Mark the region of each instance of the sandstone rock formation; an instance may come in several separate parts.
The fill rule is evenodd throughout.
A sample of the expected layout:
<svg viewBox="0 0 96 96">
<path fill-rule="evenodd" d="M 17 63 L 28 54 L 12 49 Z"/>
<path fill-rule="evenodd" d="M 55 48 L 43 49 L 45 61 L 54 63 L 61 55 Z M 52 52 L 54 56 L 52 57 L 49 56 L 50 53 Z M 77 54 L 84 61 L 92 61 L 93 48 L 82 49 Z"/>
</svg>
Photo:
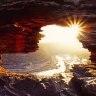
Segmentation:
<svg viewBox="0 0 96 96">
<path fill-rule="evenodd" d="M 73 84 L 74 82 L 75 87 L 78 92 L 79 95 L 80 93 L 80 96 L 96 96 L 96 66 L 94 65 L 76 65 L 78 66 L 74 66 L 73 70 L 74 74 L 74 76 L 72 80 Z"/>
<path fill-rule="evenodd" d="M 72 0 L 22 0 L 16 1 L 18 0 L 1 0 L 0 3 L 0 53 L 20 53 L 24 52 L 24 53 L 28 52 L 32 52 L 38 49 L 38 43 L 42 35 L 39 34 L 40 30 L 41 27 L 50 24 L 55 24 L 63 26 L 67 24 L 65 22 L 68 17 L 77 18 L 83 18 L 86 24 L 87 24 L 87 28 L 85 29 L 89 32 L 82 32 L 83 35 L 79 35 L 78 37 L 81 43 L 82 41 L 84 48 L 89 48 L 87 49 L 91 52 L 91 56 L 90 58 L 94 63 L 96 62 L 95 47 L 95 31 L 96 29 L 95 24 L 96 14 L 95 10 L 96 8 L 96 4 L 95 0 Z"/>
</svg>

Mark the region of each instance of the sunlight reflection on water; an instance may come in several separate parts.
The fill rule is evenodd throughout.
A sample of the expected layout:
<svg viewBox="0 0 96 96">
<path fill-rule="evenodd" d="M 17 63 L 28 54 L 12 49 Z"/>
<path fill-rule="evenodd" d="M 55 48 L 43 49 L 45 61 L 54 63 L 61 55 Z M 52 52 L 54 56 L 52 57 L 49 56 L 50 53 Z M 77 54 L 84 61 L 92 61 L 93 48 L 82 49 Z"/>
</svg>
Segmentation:
<svg viewBox="0 0 96 96">
<path fill-rule="evenodd" d="M 41 72 L 37 73 L 37 75 L 39 75 L 52 76 L 54 74 L 62 73 L 66 70 L 66 66 L 65 65 L 62 57 L 58 56 L 56 56 L 56 58 L 58 62 L 56 65 L 57 67 L 57 69 L 48 70 Z"/>
</svg>

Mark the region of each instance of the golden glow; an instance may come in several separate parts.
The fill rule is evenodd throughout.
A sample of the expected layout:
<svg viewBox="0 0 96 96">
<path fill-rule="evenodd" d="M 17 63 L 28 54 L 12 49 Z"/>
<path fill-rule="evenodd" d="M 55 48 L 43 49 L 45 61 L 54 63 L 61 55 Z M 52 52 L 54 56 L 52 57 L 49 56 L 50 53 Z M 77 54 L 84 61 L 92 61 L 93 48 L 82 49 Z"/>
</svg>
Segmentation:
<svg viewBox="0 0 96 96">
<path fill-rule="evenodd" d="M 78 25 L 73 25 L 69 27 L 63 27 L 55 25 L 47 25 L 49 26 L 45 26 L 40 29 L 44 32 L 40 32 L 44 35 L 46 36 L 39 42 L 62 42 L 66 41 L 66 43 L 70 43 L 68 42 L 74 43 L 74 41 L 75 41 L 78 34 L 81 30 L 80 26 Z"/>
<path fill-rule="evenodd" d="M 69 17 L 69 22 L 66 22 L 68 26 L 63 26 L 63 27 L 55 25 L 48 25 L 41 28 L 42 32 L 40 33 L 46 36 L 40 41 L 41 46 L 40 46 L 42 49 L 42 45 L 45 44 L 46 44 L 43 49 L 47 51 L 49 53 L 53 53 L 50 55 L 56 56 L 56 58 L 58 62 L 56 65 L 57 67 L 57 69 L 48 70 L 42 71 L 37 73 L 37 75 L 44 76 L 52 76 L 54 74 L 63 73 L 67 70 L 71 68 L 74 64 L 85 64 L 90 61 L 88 61 L 90 56 L 90 52 L 86 49 L 84 49 L 82 43 L 79 42 L 77 38 L 77 37 L 80 33 L 81 36 L 82 31 L 86 31 L 85 30 L 84 28 L 87 26 L 84 26 L 84 22 L 82 22 L 82 19 L 78 20 L 78 21 L 75 19 L 73 19 L 73 22 Z M 62 56 L 63 55 L 65 56 Z"/>
</svg>

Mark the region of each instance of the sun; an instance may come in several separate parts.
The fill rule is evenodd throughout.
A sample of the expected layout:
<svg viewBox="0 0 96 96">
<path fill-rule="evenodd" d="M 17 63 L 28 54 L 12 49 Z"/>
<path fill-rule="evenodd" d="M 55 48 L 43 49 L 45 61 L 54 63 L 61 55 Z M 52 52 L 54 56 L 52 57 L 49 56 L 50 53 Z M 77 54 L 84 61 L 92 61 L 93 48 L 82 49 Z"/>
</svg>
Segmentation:
<svg viewBox="0 0 96 96">
<path fill-rule="evenodd" d="M 55 42 L 60 42 L 58 43 L 62 42 L 66 42 L 66 43 L 70 42 L 74 42 L 77 38 L 78 32 L 79 34 L 81 30 L 82 30 L 80 26 L 78 24 L 74 24 L 72 25 L 63 27 L 55 25 L 48 25 L 41 28 L 42 32 L 39 32 L 45 36 L 40 42 L 52 42 L 50 43 Z"/>
<path fill-rule="evenodd" d="M 81 31 L 81 27 L 79 25 L 75 24 L 76 25 L 70 25 L 72 26 L 68 27 L 69 31 L 68 31 L 70 36 L 73 37 L 77 37 L 78 33 Z M 66 30 L 65 29 L 65 31 L 66 31 Z"/>
</svg>

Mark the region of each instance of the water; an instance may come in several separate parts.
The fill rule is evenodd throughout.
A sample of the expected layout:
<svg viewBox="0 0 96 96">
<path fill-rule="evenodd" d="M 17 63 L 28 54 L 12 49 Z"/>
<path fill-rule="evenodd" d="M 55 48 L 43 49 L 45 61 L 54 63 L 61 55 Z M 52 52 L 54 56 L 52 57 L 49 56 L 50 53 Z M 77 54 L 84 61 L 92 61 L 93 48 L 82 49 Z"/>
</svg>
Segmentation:
<svg viewBox="0 0 96 96">
<path fill-rule="evenodd" d="M 63 57 L 57 56 L 56 57 L 56 58 L 58 62 L 56 65 L 58 67 L 56 69 L 48 70 L 37 73 L 37 75 L 47 76 L 51 76 L 55 74 L 63 73 L 66 69 L 66 67 L 63 60 Z"/>
</svg>

